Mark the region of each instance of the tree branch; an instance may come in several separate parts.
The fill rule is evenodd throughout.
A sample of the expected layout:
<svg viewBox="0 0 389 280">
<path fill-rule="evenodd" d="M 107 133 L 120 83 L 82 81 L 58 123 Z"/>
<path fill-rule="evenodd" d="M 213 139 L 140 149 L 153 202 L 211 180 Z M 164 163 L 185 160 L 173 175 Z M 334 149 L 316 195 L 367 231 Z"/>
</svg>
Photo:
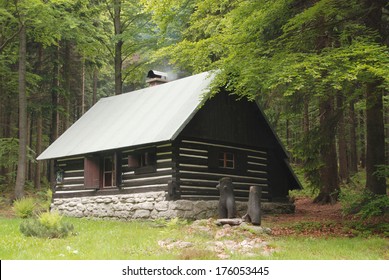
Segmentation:
<svg viewBox="0 0 389 280">
<path fill-rule="evenodd" d="M 108 0 L 105 0 L 104 3 L 106 4 L 107 10 L 109 13 L 113 21 L 114 17 L 114 16 L 110 8 L 110 6 L 108 2 L 106 1 Z"/>
<path fill-rule="evenodd" d="M 129 68 L 123 69 L 128 71 L 125 71 L 126 74 L 124 76 L 122 80 L 125 81 L 128 76 L 134 71 L 138 68 L 142 66 L 142 65 L 146 63 L 147 62 L 141 62 L 130 70 L 127 69 Z"/>
<path fill-rule="evenodd" d="M 5 41 L 0 47 L 0 53 L 2 52 L 4 48 L 8 45 L 9 42 L 13 40 L 16 36 L 18 36 L 21 31 L 22 27 L 21 25 L 16 33 L 15 33 L 10 37 L 6 40 Z"/>
</svg>

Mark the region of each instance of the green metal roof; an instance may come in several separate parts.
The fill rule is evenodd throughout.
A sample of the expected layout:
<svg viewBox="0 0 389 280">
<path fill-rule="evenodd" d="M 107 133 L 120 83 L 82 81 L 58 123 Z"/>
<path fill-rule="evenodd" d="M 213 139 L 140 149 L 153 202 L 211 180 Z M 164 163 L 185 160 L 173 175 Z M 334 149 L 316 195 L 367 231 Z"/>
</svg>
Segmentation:
<svg viewBox="0 0 389 280">
<path fill-rule="evenodd" d="M 173 140 L 191 119 L 202 103 L 202 97 L 208 90 L 212 78 L 209 72 L 199 74 L 167 83 L 111 97 L 103 98 L 98 102 L 46 149 L 37 159 L 39 160 L 60 158 L 122 148 L 159 142 Z"/>
</svg>

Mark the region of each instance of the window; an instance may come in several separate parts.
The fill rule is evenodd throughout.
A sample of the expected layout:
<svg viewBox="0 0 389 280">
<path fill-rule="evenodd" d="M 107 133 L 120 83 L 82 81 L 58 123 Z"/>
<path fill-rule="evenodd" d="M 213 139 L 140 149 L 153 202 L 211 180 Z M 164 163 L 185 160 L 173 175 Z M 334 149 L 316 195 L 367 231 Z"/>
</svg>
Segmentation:
<svg viewBox="0 0 389 280">
<path fill-rule="evenodd" d="M 213 172 L 217 172 L 222 171 L 226 174 L 241 174 L 247 172 L 247 154 L 243 151 L 231 148 L 227 148 L 221 147 L 222 148 L 214 147 L 210 147 L 208 151 L 208 165 L 209 169 Z"/>
<path fill-rule="evenodd" d="M 218 158 L 218 165 L 220 168 L 224 168 L 235 169 L 235 156 L 233 153 L 229 152 L 220 152 Z"/>
<path fill-rule="evenodd" d="M 139 167 L 143 167 L 150 166 L 155 164 L 155 153 L 151 152 L 146 152 L 141 154 L 140 153 L 139 160 Z"/>
<path fill-rule="evenodd" d="M 103 176 L 103 187 L 112 187 L 114 186 L 116 181 L 115 178 L 115 166 L 113 156 L 108 156 L 104 157 Z"/>
<path fill-rule="evenodd" d="M 64 170 L 60 169 L 58 171 L 57 169 L 56 176 L 56 183 L 58 184 L 62 184 L 64 181 Z"/>
<path fill-rule="evenodd" d="M 129 155 L 128 158 L 128 166 L 130 169 L 135 171 L 135 174 L 149 173 L 157 171 L 156 170 L 156 154 L 155 150 L 146 150 L 148 151 L 142 150 L 144 151 L 138 151 Z"/>
</svg>

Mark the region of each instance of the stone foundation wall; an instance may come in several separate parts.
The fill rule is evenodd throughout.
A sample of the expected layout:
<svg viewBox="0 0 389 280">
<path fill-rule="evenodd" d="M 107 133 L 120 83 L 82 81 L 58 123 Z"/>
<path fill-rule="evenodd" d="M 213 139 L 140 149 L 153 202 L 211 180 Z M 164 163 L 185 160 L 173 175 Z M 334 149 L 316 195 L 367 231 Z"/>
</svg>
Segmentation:
<svg viewBox="0 0 389 280">
<path fill-rule="evenodd" d="M 79 217 L 90 217 L 106 219 L 118 219 L 122 220 L 141 219 L 153 219 L 164 218 L 169 219 L 177 217 L 188 219 L 196 219 L 217 218 L 218 201 L 198 201 L 184 200 L 170 201 L 166 200 L 166 192 L 156 192 L 103 196 L 80 197 L 70 198 L 55 198 L 51 206 L 51 210 L 57 210 L 62 214 L 66 216 Z M 290 213 L 294 212 L 294 205 L 282 203 L 262 203 L 262 209 L 264 213 Z M 238 216 L 243 216 L 247 210 L 247 202 L 236 202 L 238 212 Z"/>
</svg>

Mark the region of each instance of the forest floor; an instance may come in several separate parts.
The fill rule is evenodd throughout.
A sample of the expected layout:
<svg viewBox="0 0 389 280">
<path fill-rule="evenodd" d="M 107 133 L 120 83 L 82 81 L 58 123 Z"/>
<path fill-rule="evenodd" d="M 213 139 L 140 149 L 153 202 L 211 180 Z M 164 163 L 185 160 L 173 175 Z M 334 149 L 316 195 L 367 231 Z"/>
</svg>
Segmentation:
<svg viewBox="0 0 389 280">
<path fill-rule="evenodd" d="M 389 223 L 389 216 L 387 215 L 365 221 L 361 221 L 358 217 L 350 215 L 342 215 L 341 203 L 332 204 L 325 204 L 325 205 L 314 203 L 311 198 L 303 197 L 295 199 L 295 213 L 291 214 L 270 215 L 263 217 L 263 224 L 270 227 L 274 236 L 283 236 L 293 234 L 298 235 L 321 236 L 337 236 L 352 237 L 358 234 L 355 227 L 362 224 L 371 230 L 371 232 L 388 237 L 389 232 L 383 232 L 380 228 L 376 228 L 376 225 Z"/>
<path fill-rule="evenodd" d="M 341 212 L 341 207 L 340 203 L 323 205 L 314 203 L 311 198 L 302 198 L 297 198 L 295 201 L 295 213 L 291 214 L 268 215 L 263 217 L 263 224 L 272 228 L 272 235 L 279 236 L 294 234 L 313 235 L 321 235 L 330 233 L 332 234 L 339 235 L 343 234 L 343 224 L 344 218 Z M 330 229 L 323 225 L 331 225 L 331 229 Z M 331 232 L 327 231 L 331 230 Z"/>
</svg>

